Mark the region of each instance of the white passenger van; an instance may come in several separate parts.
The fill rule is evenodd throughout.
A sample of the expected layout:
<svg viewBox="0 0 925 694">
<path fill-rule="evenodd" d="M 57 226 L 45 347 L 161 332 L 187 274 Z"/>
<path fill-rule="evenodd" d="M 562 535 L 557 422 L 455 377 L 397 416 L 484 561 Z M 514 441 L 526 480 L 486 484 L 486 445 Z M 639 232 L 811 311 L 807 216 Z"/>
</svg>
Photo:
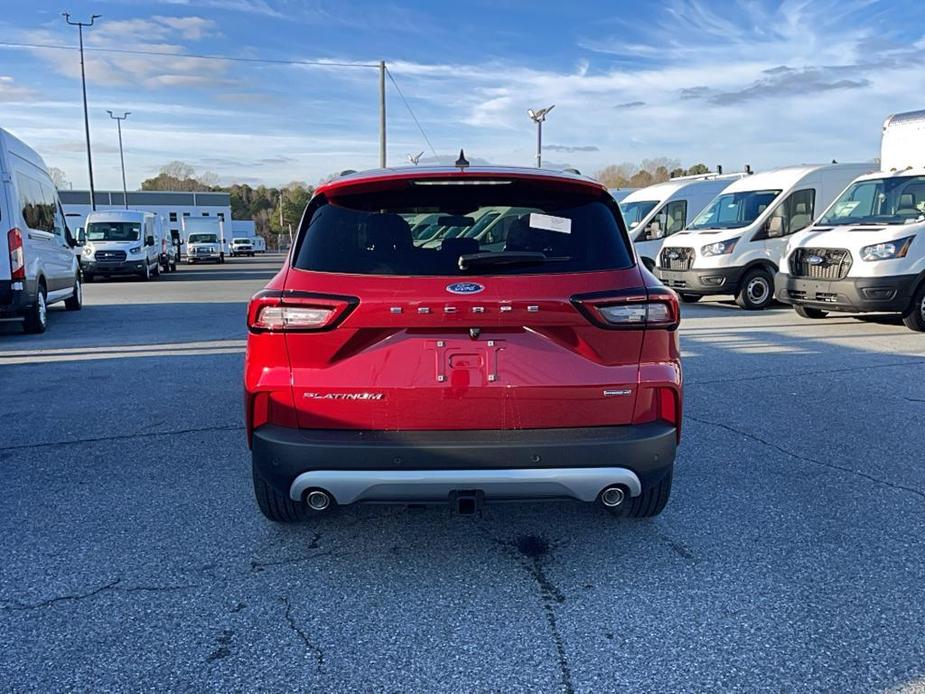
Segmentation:
<svg viewBox="0 0 925 694">
<path fill-rule="evenodd" d="M 135 210 L 107 210 L 92 212 L 86 218 L 84 233 L 84 244 L 80 263 L 85 281 L 90 282 L 97 276 L 108 277 L 120 275 L 137 275 L 147 281 L 160 274 L 161 246 L 157 238 L 156 218 L 153 213 Z"/>
<path fill-rule="evenodd" d="M 851 180 L 872 168 L 872 164 L 831 164 L 794 166 L 755 174 L 734 182 L 712 201 L 683 232 L 676 234 L 658 253 L 656 273 L 663 283 L 677 291 L 684 302 L 694 302 L 707 295 L 733 295 L 739 307 L 751 310 L 764 309 L 774 300 L 774 277 L 790 236 L 810 225 L 818 212 L 826 208 Z"/>
<path fill-rule="evenodd" d="M 881 147 L 881 171 L 858 177 L 809 229 L 795 237 L 790 243 L 776 279 L 776 298 L 792 305 L 802 317 L 823 319 L 830 311 L 853 312 L 885 312 L 901 314 L 906 327 L 916 331 L 925 331 L 925 110 L 891 115 L 883 124 Z"/>
<path fill-rule="evenodd" d="M 680 177 L 639 189 L 626 196 L 619 204 L 636 251 L 642 263 L 650 270 L 654 269 L 658 252 L 667 238 L 680 231 L 718 194 L 732 183 L 747 175 L 746 173 L 706 174 Z"/>
<path fill-rule="evenodd" d="M 82 295 L 80 271 L 74 249 L 77 243 L 68 229 L 55 187 L 50 178 L 43 160 L 34 150 L 0 127 L 0 244 L 0 320 L 20 321 L 25 331 L 31 333 L 43 333 L 47 326 L 47 306 L 62 300 L 68 310 L 80 310 L 82 303 Z"/>
</svg>

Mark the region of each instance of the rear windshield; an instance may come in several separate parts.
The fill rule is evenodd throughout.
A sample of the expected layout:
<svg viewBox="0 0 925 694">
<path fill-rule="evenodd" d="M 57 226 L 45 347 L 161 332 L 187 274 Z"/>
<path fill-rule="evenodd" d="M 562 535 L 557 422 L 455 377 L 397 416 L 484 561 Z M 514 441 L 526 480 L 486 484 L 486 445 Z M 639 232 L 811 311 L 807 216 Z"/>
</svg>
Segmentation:
<svg viewBox="0 0 925 694">
<path fill-rule="evenodd" d="M 385 275 L 476 275 L 556 273 L 595 271 L 630 267 L 633 262 L 618 221 L 614 202 L 602 191 L 561 190 L 518 181 L 490 185 L 428 185 L 409 183 L 402 188 L 381 192 L 338 196 L 331 200 L 321 199 L 303 232 L 294 265 L 300 269 L 326 272 Z"/>
</svg>

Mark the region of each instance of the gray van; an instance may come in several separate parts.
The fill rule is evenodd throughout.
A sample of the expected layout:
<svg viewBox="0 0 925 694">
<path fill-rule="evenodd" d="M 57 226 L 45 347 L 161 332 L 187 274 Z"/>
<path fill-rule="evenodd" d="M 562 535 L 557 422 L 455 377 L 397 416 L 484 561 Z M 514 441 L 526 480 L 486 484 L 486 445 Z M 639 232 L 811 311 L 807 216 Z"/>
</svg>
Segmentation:
<svg viewBox="0 0 925 694">
<path fill-rule="evenodd" d="M 42 158 L 31 148 L 0 127 L 0 320 L 20 320 L 27 333 L 43 333 L 47 326 L 47 306 L 63 300 L 68 310 L 80 310 L 82 303 L 81 275 L 75 251 L 76 243 L 67 226 L 57 192 Z"/>
</svg>

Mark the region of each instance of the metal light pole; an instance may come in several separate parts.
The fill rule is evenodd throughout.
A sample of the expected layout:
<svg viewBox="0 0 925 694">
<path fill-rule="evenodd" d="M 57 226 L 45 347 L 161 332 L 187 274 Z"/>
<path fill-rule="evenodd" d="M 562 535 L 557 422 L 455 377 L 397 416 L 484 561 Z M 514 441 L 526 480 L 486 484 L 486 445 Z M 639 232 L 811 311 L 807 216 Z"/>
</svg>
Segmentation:
<svg viewBox="0 0 925 694">
<path fill-rule="evenodd" d="M 121 122 L 127 119 L 131 112 L 124 112 L 124 116 L 117 116 L 109 109 L 108 113 L 111 118 L 117 121 L 118 136 L 119 144 L 123 190 L 125 209 L 129 208 L 127 200 L 127 191 L 124 160 L 123 145 L 121 130 Z"/>
<path fill-rule="evenodd" d="M 533 109 L 528 109 L 528 114 L 533 121 L 537 124 L 537 152 L 536 156 L 537 162 L 537 167 L 540 168 L 542 163 L 542 125 L 545 120 L 547 115 L 555 106 L 554 104 L 547 107 L 534 111 Z"/>
<path fill-rule="evenodd" d="M 379 113 L 380 121 L 379 125 L 380 135 L 380 168 L 386 168 L 386 105 L 385 90 L 386 66 L 385 61 L 380 61 L 379 66 Z"/>
<path fill-rule="evenodd" d="M 91 202 L 91 209 L 95 212 L 95 195 L 89 125 L 86 85 L 84 55 L 82 32 L 84 27 L 92 27 L 96 19 L 102 15 L 92 15 L 89 22 L 75 22 L 71 21 L 69 13 L 65 12 L 61 15 L 63 15 L 68 25 L 74 26 L 78 26 L 79 36 L 80 58 L 81 73 L 85 127 L 86 143 L 88 163 L 89 179 Z"/>
</svg>

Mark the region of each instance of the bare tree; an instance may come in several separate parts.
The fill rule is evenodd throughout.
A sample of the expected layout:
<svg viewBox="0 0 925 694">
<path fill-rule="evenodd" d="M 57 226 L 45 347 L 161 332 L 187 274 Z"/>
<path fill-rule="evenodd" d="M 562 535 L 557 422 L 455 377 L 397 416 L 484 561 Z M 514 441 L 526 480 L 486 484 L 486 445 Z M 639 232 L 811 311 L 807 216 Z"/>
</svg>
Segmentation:
<svg viewBox="0 0 925 694">
<path fill-rule="evenodd" d="M 65 171 L 57 167 L 49 167 L 48 170 L 49 175 L 57 189 L 62 190 L 68 190 L 72 189 L 72 184 Z"/>
</svg>

